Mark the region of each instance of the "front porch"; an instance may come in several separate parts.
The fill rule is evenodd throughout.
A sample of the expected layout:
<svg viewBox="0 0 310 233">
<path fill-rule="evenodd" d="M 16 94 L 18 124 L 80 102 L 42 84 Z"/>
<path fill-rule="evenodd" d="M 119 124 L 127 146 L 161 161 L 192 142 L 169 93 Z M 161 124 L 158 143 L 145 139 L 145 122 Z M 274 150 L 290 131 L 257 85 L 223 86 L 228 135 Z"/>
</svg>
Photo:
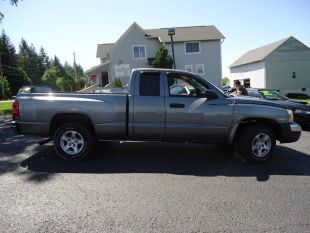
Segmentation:
<svg viewBox="0 0 310 233">
<path fill-rule="evenodd" d="M 85 73 L 89 79 L 89 82 L 95 85 L 102 86 L 104 87 L 110 83 L 109 72 L 109 61 L 106 62 L 101 64 L 100 64 L 89 69 L 85 71 Z"/>
</svg>

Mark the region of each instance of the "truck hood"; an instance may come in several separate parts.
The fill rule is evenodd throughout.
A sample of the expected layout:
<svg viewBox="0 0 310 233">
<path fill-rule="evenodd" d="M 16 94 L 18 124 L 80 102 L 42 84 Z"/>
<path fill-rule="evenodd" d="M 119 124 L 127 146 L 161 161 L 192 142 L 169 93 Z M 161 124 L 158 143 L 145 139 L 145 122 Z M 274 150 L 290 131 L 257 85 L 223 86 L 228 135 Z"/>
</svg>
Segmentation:
<svg viewBox="0 0 310 233">
<path fill-rule="evenodd" d="M 281 103 L 271 102 L 273 101 L 264 100 L 256 98 L 241 96 L 234 96 L 236 97 L 231 97 L 231 98 L 235 105 L 236 104 L 250 104 L 263 105 L 275 107 L 286 109 L 289 109 L 289 107 Z"/>
</svg>

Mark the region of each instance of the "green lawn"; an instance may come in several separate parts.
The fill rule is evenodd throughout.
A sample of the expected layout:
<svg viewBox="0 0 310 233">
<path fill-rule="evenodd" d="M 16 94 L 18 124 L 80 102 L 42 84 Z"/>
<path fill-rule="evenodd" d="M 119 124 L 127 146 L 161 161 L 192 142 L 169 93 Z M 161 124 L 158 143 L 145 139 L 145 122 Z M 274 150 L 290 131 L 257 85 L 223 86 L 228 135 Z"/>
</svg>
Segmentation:
<svg viewBox="0 0 310 233">
<path fill-rule="evenodd" d="M 14 101 L 7 102 L 6 100 L 5 102 L 1 101 L 0 102 L 0 115 L 1 115 L 11 114 L 12 106 L 12 102 Z"/>
<path fill-rule="evenodd" d="M 306 102 L 310 104 L 310 99 L 289 99 L 292 100 L 297 101 Z"/>
</svg>

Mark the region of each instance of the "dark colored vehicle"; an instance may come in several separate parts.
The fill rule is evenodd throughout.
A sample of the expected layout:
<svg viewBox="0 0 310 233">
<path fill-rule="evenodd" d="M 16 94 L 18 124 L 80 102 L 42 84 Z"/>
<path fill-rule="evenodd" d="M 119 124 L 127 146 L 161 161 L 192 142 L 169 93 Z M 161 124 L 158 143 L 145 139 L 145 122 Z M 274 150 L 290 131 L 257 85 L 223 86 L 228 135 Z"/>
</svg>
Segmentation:
<svg viewBox="0 0 310 233">
<path fill-rule="evenodd" d="M 228 93 L 231 89 L 231 86 L 227 85 L 229 86 L 226 86 L 222 87 L 222 89 L 224 93 Z"/>
<path fill-rule="evenodd" d="M 35 85 L 31 86 L 25 86 L 21 88 L 18 92 L 19 93 L 49 93 L 53 92 L 53 89 L 50 87 L 46 85 Z"/>
<path fill-rule="evenodd" d="M 301 93 L 289 93 L 285 96 L 292 99 L 302 99 L 306 100 L 310 98 L 307 94 Z"/>
<path fill-rule="evenodd" d="M 267 100 L 276 102 L 284 105 L 290 108 L 293 112 L 294 116 L 294 120 L 302 126 L 310 126 L 310 105 L 302 102 L 296 101 L 291 100 L 286 97 L 278 92 L 274 90 L 266 89 L 247 89 L 248 93 L 248 96 L 255 97 Z"/>
</svg>

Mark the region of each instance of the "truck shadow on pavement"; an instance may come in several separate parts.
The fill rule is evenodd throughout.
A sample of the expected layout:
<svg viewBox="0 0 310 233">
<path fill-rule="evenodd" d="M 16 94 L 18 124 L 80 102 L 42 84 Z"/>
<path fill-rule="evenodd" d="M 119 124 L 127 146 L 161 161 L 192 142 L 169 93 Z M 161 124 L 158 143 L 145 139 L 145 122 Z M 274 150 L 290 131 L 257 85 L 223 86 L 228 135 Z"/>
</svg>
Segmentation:
<svg viewBox="0 0 310 233">
<path fill-rule="evenodd" d="M 263 164 L 249 164 L 233 156 L 233 150 L 217 145 L 212 145 L 169 143 L 139 142 L 127 142 L 123 143 L 115 142 L 100 142 L 97 146 L 93 154 L 87 159 L 80 161 L 65 161 L 57 157 L 51 145 L 45 145 L 32 156 L 22 162 L 21 166 L 33 172 L 48 173 L 100 173 L 104 174 L 123 173 L 165 173 L 179 175 L 208 176 L 252 177 L 256 177 L 258 181 L 267 181 L 271 175 L 304 176 L 310 176 L 310 155 L 295 150 L 278 144 L 275 156 L 269 161 Z"/>
</svg>

